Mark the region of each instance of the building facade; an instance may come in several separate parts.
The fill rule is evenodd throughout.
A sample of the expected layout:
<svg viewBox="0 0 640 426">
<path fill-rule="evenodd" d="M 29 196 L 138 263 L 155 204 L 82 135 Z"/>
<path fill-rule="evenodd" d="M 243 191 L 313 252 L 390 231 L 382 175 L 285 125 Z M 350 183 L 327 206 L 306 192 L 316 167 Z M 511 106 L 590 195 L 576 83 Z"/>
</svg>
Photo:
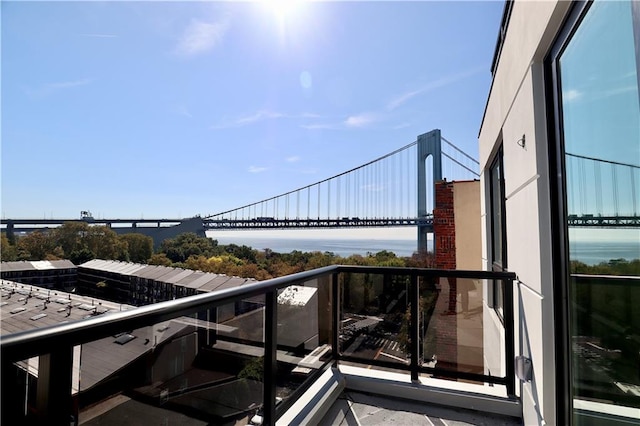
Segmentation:
<svg viewBox="0 0 640 426">
<path fill-rule="evenodd" d="M 2 262 L 0 266 L 0 274 L 2 279 L 10 280 L 15 282 L 53 289 L 64 290 L 70 290 L 75 287 L 77 280 L 77 267 L 70 260 L 56 260 L 48 261 L 24 261 Z"/>
<path fill-rule="evenodd" d="M 518 277 L 514 291 L 517 351 L 521 368 L 531 361 L 531 377 L 522 368 L 520 394 L 525 424 L 638 424 L 640 417 L 640 287 L 638 267 L 640 232 L 638 224 L 640 193 L 640 98 L 638 89 L 640 76 L 640 3 L 636 1 L 550 2 L 507 1 L 492 68 L 493 79 L 479 136 L 480 149 L 483 232 L 483 260 L 485 269 L 514 271 Z M 494 347 L 496 331 L 501 328 L 504 284 L 496 281 L 484 292 L 488 304 L 494 308 L 484 311 L 485 347 Z"/>
<path fill-rule="evenodd" d="M 141 264 L 109 260 L 94 259 L 78 266 L 78 291 L 82 294 L 102 298 L 116 302 L 139 306 L 190 296 L 197 294 L 235 287 L 257 281 L 252 279 L 163 266 Z"/>
</svg>

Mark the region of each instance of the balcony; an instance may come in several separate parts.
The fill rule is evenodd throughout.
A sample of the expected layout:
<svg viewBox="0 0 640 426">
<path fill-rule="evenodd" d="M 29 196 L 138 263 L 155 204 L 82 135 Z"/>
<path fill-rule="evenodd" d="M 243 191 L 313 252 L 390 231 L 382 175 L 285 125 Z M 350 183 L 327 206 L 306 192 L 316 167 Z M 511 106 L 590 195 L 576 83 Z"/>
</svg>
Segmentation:
<svg viewBox="0 0 640 426">
<path fill-rule="evenodd" d="M 331 413 L 337 414 L 355 391 L 382 398 L 387 409 L 418 400 L 417 413 L 427 405 L 457 407 L 448 418 L 461 418 L 458 408 L 476 410 L 466 416 L 502 416 L 521 417 L 514 367 L 513 274 L 499 272 L 344 266 L 329 267 L 209 293 L 3 336 L 0 342 L 2 359 L 2 422 L 26 424 L 127 424 L 127 419 L 146 423 L 215 424 L 339 424 Z M 486 324 L 495 324 L 496 313 L 484 303 L 485 287 L 496 281 L 504 284 L 505 300 L 499 330 Z"/>
</svg>

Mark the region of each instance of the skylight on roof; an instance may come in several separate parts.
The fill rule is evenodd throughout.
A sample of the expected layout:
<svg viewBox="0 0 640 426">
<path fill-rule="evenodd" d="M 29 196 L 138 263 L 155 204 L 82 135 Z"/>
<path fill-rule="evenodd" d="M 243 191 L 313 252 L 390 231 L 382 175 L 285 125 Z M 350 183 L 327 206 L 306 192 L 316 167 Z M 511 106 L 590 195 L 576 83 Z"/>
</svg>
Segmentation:
<svg viewBox="0 0 640 426">
<path fill-rule="evenodd" d="M 27 308 L 21 307 L 20 308 L 16 308 L 10 311 L 11 314 L 16 314 L 27 310 L 25 309 Z"/>
<path fill-rule="evenodd" d="M 36 321 L 47 316 L 47 314 L 43 313 L 31 317 L 29 318 L 33 321 Z"/>
<path fill-rule="evenodd" d="M 135 339 L 137 337 L 136 336 L 129 334 L 125 333 L 118 337 L 114 342 L 115 343 L 122 345 L 123 345 Z"/>
</svg>

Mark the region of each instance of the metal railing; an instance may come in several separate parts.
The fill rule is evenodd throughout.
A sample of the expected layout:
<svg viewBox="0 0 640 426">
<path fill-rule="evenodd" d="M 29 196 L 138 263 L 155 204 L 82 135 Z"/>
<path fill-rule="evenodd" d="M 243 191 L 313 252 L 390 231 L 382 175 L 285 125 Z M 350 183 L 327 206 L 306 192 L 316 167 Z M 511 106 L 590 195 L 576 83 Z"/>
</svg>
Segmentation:
<svg viewBox="0 0 640 426">
<path fill-rule="evenodd" d="M 26 401 L 26 417 L 39 424 L 68 424 L 71 416 L 77 420 L 78 404 L 72 397 L 72 373 L 78 362 L 74 347 L 136 330 L 193 316 L 190 321 L 180 320 L 181 326 L 195 335 L 198 349 L 206 343 L 213 348 L 223 343 L 232 347 L 231 351 L 262 354 L 262 369 L 252 384 L 262 382 L 262 400 L 259 405 L 263 424 L 271 425 L 313 381 L 317 373 L 340 362 L 407 371 L 415 382 L 423 375 L 504 385 L 509 397 L 515 397 L 513 273 L 384 267 L 330 266 L 233 288 L 145 306 L 130 310 L 8 335 L 1 337 L 3 423 L 8 420 L 5 408 L 15 402 L 15 371 L 31 357 L 39 357 L 35 402 Z M 483 363 L 483 343 L 460 343 L 459 329 L 483 330 L 483 316 L 491 309 L 483 301 L 483 284 L 497 280 L 504 284 L 504 351 L 498 375 Z M 236 330 L 243 327 L 237 320 L 257 312 L 245 333 L 225 336 L 221 329 Z M 220 313 L 212 313 L 223 306 L 236 307 L 225 327 Z M 231 381 L 247 376 L 245 368 L 242 374 L 231 374 Z M 468 353 L 481 354 L 470 361 Z M 297 368 L 283 368 L 285 361 Z M 157 347 L 155 357 L 159 357 L 162 344 Z M 238 303 L 245 303 L 243 310 L 238 311 Z M 254 401 L 247 410 L 258 408 Z M 283 388 L 288 395 L 282 403 Z M 248 300 L 254 308 L 245 308 Z M 196 335 L 205 328 L 206 335 Z M 428 351 L 436 352 L 430 359 Z M 302 373 L 304 380 L 295 378 Z M 186 394 L 184 389 L 175 394 Z"/>
</svg>

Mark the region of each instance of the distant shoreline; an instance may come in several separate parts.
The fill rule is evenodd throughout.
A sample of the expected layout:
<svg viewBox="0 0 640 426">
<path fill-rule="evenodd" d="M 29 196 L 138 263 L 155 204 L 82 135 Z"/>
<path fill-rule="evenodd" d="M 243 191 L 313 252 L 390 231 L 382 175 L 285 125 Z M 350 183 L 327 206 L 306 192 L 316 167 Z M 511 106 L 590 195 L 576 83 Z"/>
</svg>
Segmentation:
<svg viewBox="0 0 640 426">
<path fill-rule="evenodd" d="M 363 238 L 355 239 L 351 238 L 339 239 L 335 238 L 329 239 L 313 238 L 305 239 L 301 238 L 263 237 L 233 237 L 227 238 L 223 236 L 216 238 L 220 244 L 229 244 L 246 245 L 258 250 L 263 250 L 267 248 L 275 252 L 284 253 L 289 253 L 294 250 L 309 252 L 317 251 L 324 252 L 331 252 L 344 258 L 355 254 L 364 255 L 385 250 L 393 252 L 400 257 L 409 257 L 416 251 L 417 245 L 416 240 L 402 239 Z M 588 265 L 595 265 L 615 259 L 623 258 L 629 260 L 640 258 L 640 242 L 609 242 L 583 241 L 571 245 L 571 259 L 580 261 Z M 428 249 L 433 251 L 433 240 L 428 240 Z"/>
</svg>

